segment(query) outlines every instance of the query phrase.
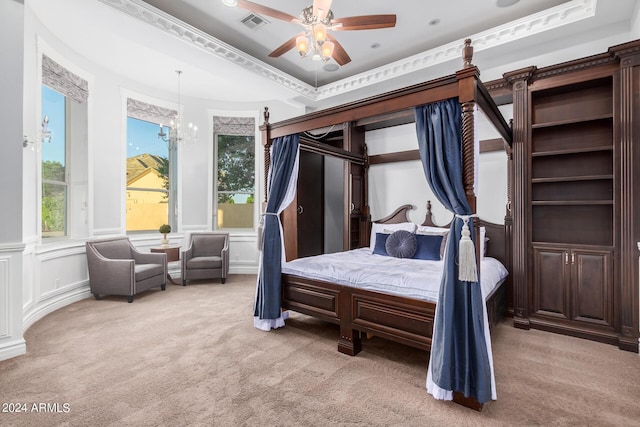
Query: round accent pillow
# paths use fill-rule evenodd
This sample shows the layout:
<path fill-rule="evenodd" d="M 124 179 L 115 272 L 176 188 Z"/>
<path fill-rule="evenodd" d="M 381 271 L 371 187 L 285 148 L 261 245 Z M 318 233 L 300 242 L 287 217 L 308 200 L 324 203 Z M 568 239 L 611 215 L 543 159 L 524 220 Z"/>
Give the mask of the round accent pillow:
<path fill-rule="evenodd" d="M 405 230 L 397 230 L 388 237 L 385 244 L 385 248 L 388 254 L 391 256 L 399 258 L 411 258 L 415 254 L 417 246 L 416 239 L 414 234 Z"/>

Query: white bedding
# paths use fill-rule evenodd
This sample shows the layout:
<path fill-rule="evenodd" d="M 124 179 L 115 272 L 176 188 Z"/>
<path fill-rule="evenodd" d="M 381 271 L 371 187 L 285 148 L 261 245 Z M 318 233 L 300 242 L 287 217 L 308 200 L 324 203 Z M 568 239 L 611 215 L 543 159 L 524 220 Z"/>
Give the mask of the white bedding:
<path fill-rule="evenodd" d="M 435 302 L 437 301 L 444 262 L 413 259 L 404 259 L 372 254 L 369 248 L 361 248 L 349 251 L 302 258 L 285 263 L 282 268 L 282 273 L 288 274 L 364 289 L 376 291 Z M 482 293 L 485 300 L 493 290 L 508 274 L 504 265 L 494 258 L 484 257 L 481 262 L 481 283 Z"/>

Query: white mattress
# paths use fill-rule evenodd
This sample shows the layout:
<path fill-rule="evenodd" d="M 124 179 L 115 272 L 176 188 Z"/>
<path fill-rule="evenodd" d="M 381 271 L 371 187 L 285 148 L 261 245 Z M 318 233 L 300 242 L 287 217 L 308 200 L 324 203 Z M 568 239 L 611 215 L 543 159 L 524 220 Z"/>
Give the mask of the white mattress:
<path fill-rule="evenodd" d="M 403 259 L 371 254 L 369 247 L 349 251 L 302 258 L 285 263 L 282 268 L 282 273 L 289 274 L 364 289 L 435 302 L 437 302 L 444 261 L 431 261 L 412 259 Z M 485 257 L 481 262 L 481 283 L 482 293 L 485 299 L 491 294 L 493 289 L 509 274 L 503 264 L 495 258 Z"/>

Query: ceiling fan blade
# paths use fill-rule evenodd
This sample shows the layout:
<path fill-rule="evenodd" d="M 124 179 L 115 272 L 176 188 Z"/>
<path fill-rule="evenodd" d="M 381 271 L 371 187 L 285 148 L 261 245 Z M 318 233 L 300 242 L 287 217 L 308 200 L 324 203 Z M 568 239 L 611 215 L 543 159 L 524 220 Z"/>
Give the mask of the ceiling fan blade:
<path fill-rule="evenodd" d="M 341 31 L 350 30 L 365 30 L 396 27 L 396 14 L 389 14 L 387 15 L 373 15 L 357 16 L 342 18 L 337 18 L 332 20 L 332 24 L 342 24 L 332 27 L 333 30 Z"/>
<path fill-rule="evenodd" d="M 345 65 L 351 61 L 351 59 L 342 46 L 331 34 L 327 33 L 327 38 L 334 43 L 333 59 L 341 66 Z"/>
<path fill-rule="evenodd" d="M 248 10 L 252 12 L 289 22 L 294 21 L 294 22 L 299 20 L 299 18 L 281 11 L 264 6 L 250 1 L 244 0 L 237 0 L 237 6 Z"/>
<path fill-rule="evenodd" d="M 332 1 L 333 0 L 314 0 L 313 3 L 313 12 L 314 16 L 318 16 L 319 19 L 325 18 L 327 14 L 331 7 Z M 319 11 L 320 10 L 323 12 L 319 13 Z"/>
<path fill-rule="evenodd" d="M 295 47 L 296 47 L 296 40 L 298 36 L 304 35 L 304 31 L 295 36 L 284 43 L 269 54 L 268 56 L 273 58 L 278 57 L 284 54 Z"/>

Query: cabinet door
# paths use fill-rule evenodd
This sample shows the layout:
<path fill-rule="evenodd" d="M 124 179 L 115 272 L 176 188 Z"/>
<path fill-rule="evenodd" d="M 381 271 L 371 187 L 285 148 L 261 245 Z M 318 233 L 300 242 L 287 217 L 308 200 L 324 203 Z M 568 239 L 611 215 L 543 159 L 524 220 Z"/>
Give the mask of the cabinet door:
<path fill-rule="evenodd" d="M 301 150 L 296 202 L 297 222 L 297 257 L 303 257 L 322 254 L 324 249 L 324 167 L 323 156 Z"/>
<path fill-rule="evenodd" d="M 566 250 L 560 249 L 534 246 L 533 250 L 534 262 L 533 301 L 532 313 L 563 319 L 569 319 L 570 301 L 569 295 L 570 287 L 570 279 L 569 256 Z"/>
<path fill-rule="evenodd" d="M 572 288 L 572 320 L 607 326 L 613 326 L 613 304 L 612 255 L 611 251 L 585 250 L 574 250 L 571 252 L 572 278 L 571 282 Z"/>

